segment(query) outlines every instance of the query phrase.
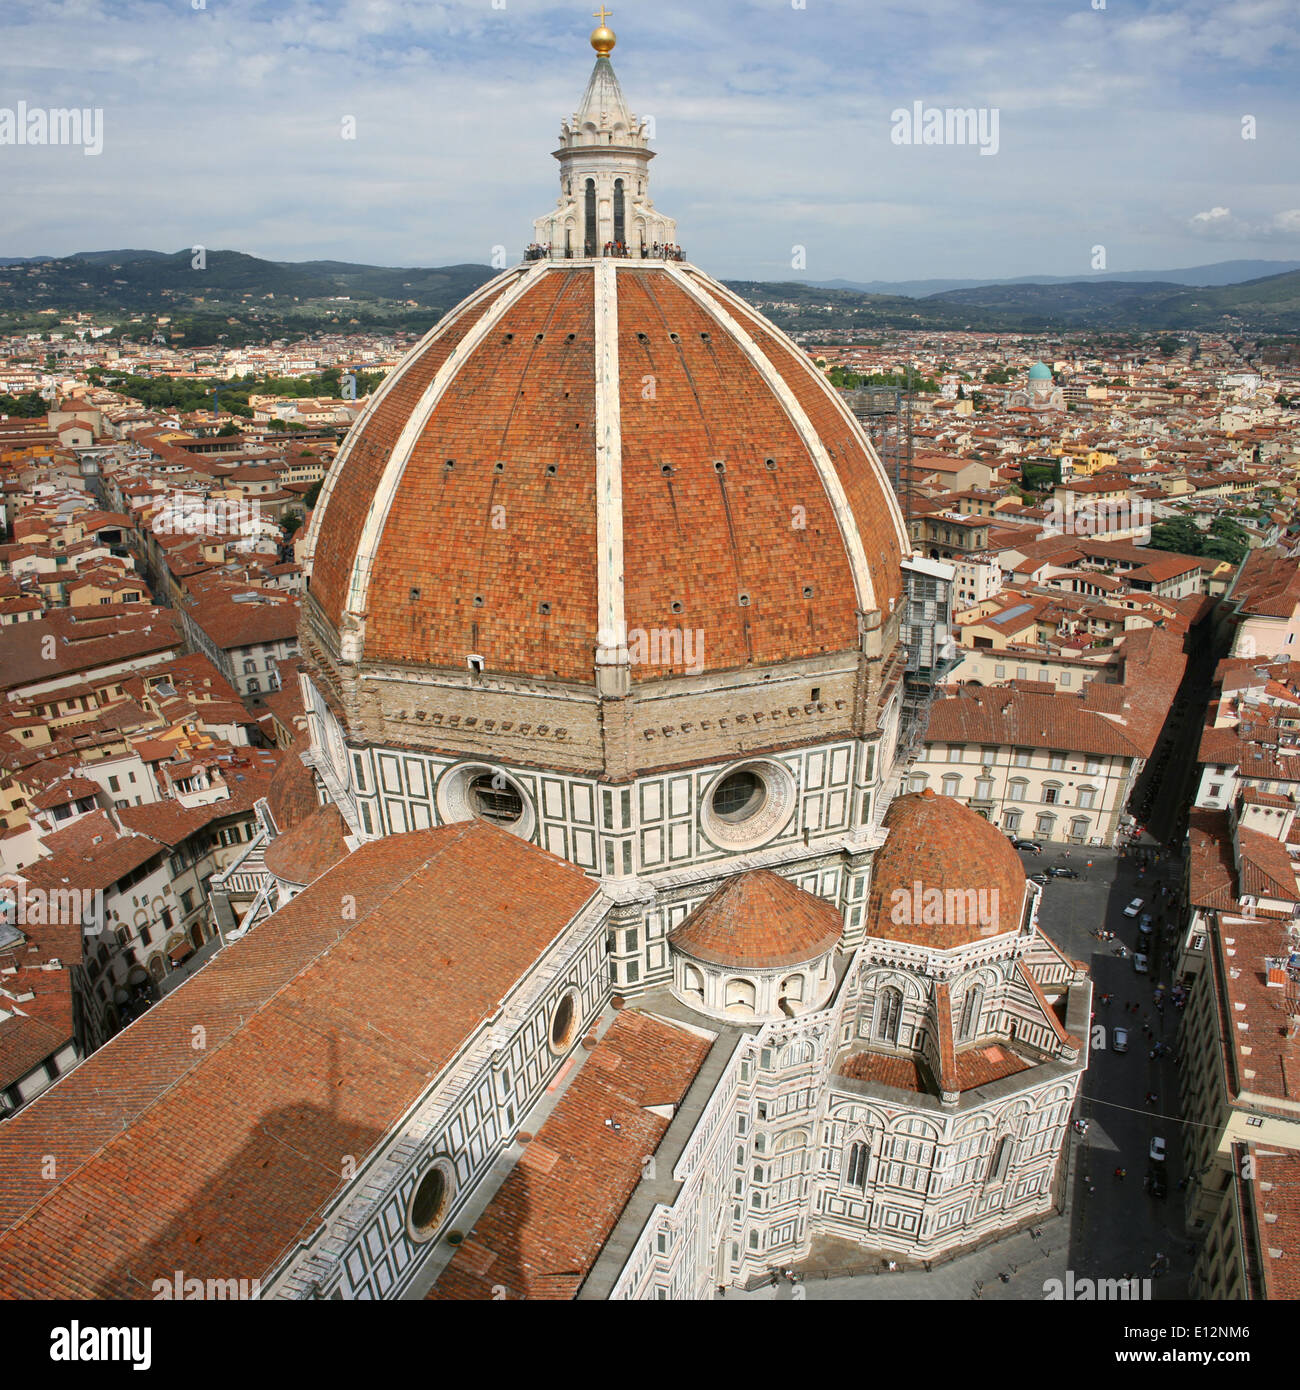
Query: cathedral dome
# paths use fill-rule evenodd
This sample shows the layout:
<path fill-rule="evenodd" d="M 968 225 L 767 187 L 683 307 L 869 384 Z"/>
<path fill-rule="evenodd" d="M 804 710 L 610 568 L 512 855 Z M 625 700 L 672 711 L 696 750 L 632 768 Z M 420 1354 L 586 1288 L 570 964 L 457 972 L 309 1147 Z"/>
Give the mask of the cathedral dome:
<path fill-rule="evenodd" d="M 309 535 L 310 602 L 342 660 L 595 683 L 597 666 L 628 666 L 630 682 L 757 667 L 861 647 L 862 630 L 886 622 L 899 601 L 906 535 L 884 471 L 853 417 L 804 352 L 743 301 L 693 266 L 633 258 L 539 259 L 507 270 L 445 316 L 384 383 L 361 415 L 321 493 Z M 637 635 L 687 634 L 664 652 L 636 652 Z"/>
<path fill-rule="evenodd" d="M 867 933 L 875 937 L 938 949 L 951 949 L 1020 929 L 1026 895 L 1026 875 L 1018 854 L 1000 830 L 964 804 L 929 790 L 896 798 L 884 818 L 888 836 L 873 864 Z"/>

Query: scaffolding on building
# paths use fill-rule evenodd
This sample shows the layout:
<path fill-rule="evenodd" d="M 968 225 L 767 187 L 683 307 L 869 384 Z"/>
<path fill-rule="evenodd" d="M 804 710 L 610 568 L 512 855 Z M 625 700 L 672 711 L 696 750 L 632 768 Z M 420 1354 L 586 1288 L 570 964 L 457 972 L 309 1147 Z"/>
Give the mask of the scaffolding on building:
<path fill-rule="evenodd" d="M 930 711 L 940 685 L 944 684 L 962 656 L 954 637 L 952 625 L 952 593 L 956 575 L 952 567 L 941 562 L 914 558 L 904 563 L 905 605 L 899 638 L 906 651 L 899 736 L 899 749 L 909 760 L 917 755 L 926 735 Z"/>
<path fill-rule="evenodd" d="M 900 387 L 874 385 L 840 391 L 846 404 L 862 426 L 884 467 L 905 519 L 910 522 L 911 517 L 909 485 L 912 477 L 913 451 L 912 416 L 912 393 Z"/>
<path fill-rule="evenodd" d="M 909 561 L 904 568 L 906 595 L 900 638 L 906 655 L 897 761 L 907 764 L 917 755 L 925 737 L 930 709 L 938 689 L 959 661 L 961 652 L 952 638 L 952 602 L 953 572 L 951 567 L 928 561 Z M 912 417 L 912 391 L 898 386 L 871 385 L 840 391 L 846 404 L 862 426 L 884 467 L 910 532 L 914 448 Z"/>

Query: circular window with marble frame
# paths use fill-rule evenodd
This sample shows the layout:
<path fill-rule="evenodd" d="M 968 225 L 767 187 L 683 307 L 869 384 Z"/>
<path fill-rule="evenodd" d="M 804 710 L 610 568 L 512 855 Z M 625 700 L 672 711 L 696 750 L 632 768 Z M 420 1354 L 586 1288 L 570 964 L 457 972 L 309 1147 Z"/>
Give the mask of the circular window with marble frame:
<path fill-rule="evenodd" d="M 438 780 L 435 796 L 440 823 L 457 823 L 473 819 L 481 819 L 496 825 L 525 840 L 532 840 L 538 821 L 533 801 L 523 783 L 499 766 L 476 761 L 466 761 L 447 768 Z M 517 806 L 517 815 L 510 814 Z"/>
<path fill-rule="evenodd" d="M 717 848 L 730 851 L 741 851 L 760 847 L 775 838 L 787 825 L 797 805 L 797 780 L 785 763 L 772 759 L 760 758 L 742 761 L 721 769 L 705 787 L 700 808 L 700 823 L 703 834 Z"/>
<path fill-rule="evenodd" d="M 435 1239 L 446 1224 L 457 1188 L 455 1169 L 450 1159 L 443 1156 L 435 1156 L 421 1171 L 407 1205 L 406 1224 L 409 1238 L 420 1245 Z"/>

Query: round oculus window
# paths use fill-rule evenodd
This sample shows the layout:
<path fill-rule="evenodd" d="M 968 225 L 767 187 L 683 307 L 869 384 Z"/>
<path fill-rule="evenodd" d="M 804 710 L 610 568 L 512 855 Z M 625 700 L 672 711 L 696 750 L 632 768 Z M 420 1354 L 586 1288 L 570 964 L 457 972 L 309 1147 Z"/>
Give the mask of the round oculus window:
<path fill-rule="evenodd" d="M 447 824 L 477 819 L 496 825 L 521 838 L 531 839 L 536 825 L 536 816 L 528 794 L 519 781 L 494 765 L 475 762 L 459 764 L 447 769 L 439 779 L 435 795 L 440 823 Z"/>
<path fill-rule="evenodd" d="M 725 771 L 704 790 L 700 813 L 701 828 L 711 842 L 722 849 L 746 850 L 767 843 L 784 829 L 795 809 L 797 799 L 795 777 L 783 763 L 767 759 L 752 761 Z"/>
<path fill-rule="evenodd" d="M 561 998 L 553 1013 L 549 1035 L 550 1048 L 557 1053 L 562 1053 L 570 1047 L 576 1035 L 579 1021 L 577 1008 L 578 998 L 576 991 L 569 988 Z"/>
<path fill-rule="evenodd" d="M 739 824 L 749 820 L 761 810 L 767 798 L 766 786 L 762 778 L 753 771 L 744 768 L 727 776 L 713 789 L 711 801 L 713 814 L 728 824 Z"/>
<path fill-rule="evenodd" d="M 475 817 L 503 826 L 512 826 L 518 823 L 524 814 L 524 802 L 520 790 L 501 773 L 480 773 L 470 781 L 468 792 L 471 809 Z"/>
<path fill-rule="evenodd" d="M 412 1196 L 409 1211 L 409 1225 L 412 1236 L 419 1241 L 431 1239 L 445 1221 L 453 1193 L 451 1167 L 443 1160 L 436 1160 L 422 1175 Z"/>

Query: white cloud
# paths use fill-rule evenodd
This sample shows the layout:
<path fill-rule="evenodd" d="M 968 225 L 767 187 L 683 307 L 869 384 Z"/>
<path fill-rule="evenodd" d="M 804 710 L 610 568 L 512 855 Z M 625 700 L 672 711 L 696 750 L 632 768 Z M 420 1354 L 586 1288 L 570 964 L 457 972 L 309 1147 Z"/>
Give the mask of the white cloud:
<path fill-rule="evenodd" d="M 818 278 L 882 279 L 975 274 L 1071 273 L 1103 242 L 1112 268 L 1153 269 L 1187 263 L 1196 239 L 1295 239 L 1294 212 L 1263 213 L 1292 204 L 1300 172 L 1300 97 L 1289 77 L 1300 31 L 1293 0 L 1112 0 L 1104 13 L 1071 4 L 1024 8 L 993 0 L 816 0 L 803 11 L 776 0 L 666 0 L 617 12 L 615 64 L 633 110 L 657 116 L 651 196 L 678 221 L 683 245 L 709 271 L 747 277 L 795 240 L 817 247 Z M 564 0 L 442 0 L 209 0 L 200 12 L 186 0 L 4 0 L 6 40 L 0 63 L 0 103 L 103 106 L 106 144 L 102 159 L 0 148 L 0 178 L 11 212 L 0 254 L 62 253 L 108 244 L 170 248 L 202 241 L 287 261 L 312 256 L 409 265 L 485 259 L 493 242 L 520 249 L 556 195 L 555 134 L 587 81 L 589 15 Z M 927 105 L 1000 108 L 1002 149 L 996 159 L 969 158 L 973 150 L 890 146 L 889 111 L 919 99 Z M 1260 120 L 1258 141 L 1240 140 L 1242 104 Z M 342 115 L 357 117 L 358 140 L 339 139 Z"/>
<path fill-rule="evenodd" d="M 1227 207 L 1216 207 L 1197 213 L 1188 221 L 1188 228 L 1196 235 L 1219 240 L 1233 240 L 1245 243 L 1254 243 L 1274 241 L 1292 241 L 1300 243 L 1300 209 L 1289 209 L 1255 220 L 1235 217 Z"/>

